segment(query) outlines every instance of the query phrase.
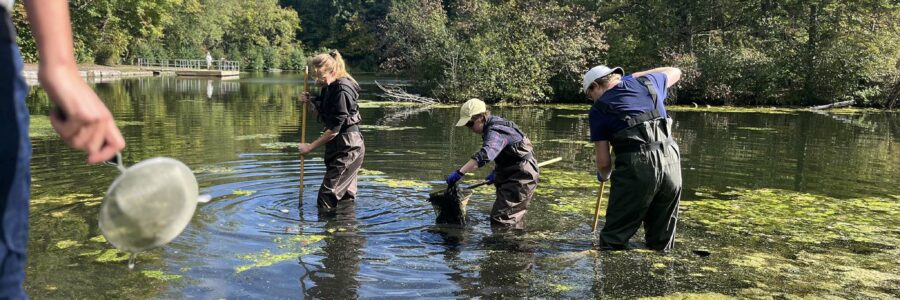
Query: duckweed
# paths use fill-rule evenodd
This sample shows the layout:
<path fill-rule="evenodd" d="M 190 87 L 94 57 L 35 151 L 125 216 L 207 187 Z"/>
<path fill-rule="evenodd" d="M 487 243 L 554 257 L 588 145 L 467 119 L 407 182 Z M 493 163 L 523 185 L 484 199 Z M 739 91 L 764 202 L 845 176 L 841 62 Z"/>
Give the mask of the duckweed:
<path fill-rule="evenodd" d="M 234 267 L 237 274 L 254 268 L 258 268 L 270 266 L 274 264 L 298 258 L 309 254 L 314 251 L 310 249 L 302 249 L 297 252 L 288 252 L 277 254 L 272 254 L 270 250 L 266 249 L 259 253 L 240 256 L 241 257 L 238 258 L 252 262 L 250 264 Z"/>
<path fill-rule="evenodd" d="M 358 102 L 359 108 L 380 108 L 401 107 L 405 107 L 420 106 L 423 104 L 412 102 L 408 102 L 386 101 L 371 101 L 363 100 Z"/>
<path fill-rule="evenodd" d="M 248 196 L 252 195 L 257 192 L 256 191 L 250 190 L 242 190 L 238 189 L 233 191 L 233 194 L 239 196 Z"/>
<path fill-rule="evenodd" d="M 570 285 L 560 284 L 553 284 L 552 283 L 551 288 L 554 292 L 560 293 L 564 293 L 569 291 L 573 289 L 574 288 Z"/>
<path fill-rule="evenodd" d="M 390 187 L 395 188 L 407 188 L 419 190 L 427 189 L 431 187 L 429 183 L 421 181 L 415 180 L 392 179 L 390 178 L 372 178 L 371 181 L 383 184 Z"/>
<path fill-rule="evenodd" d="M 201 166 L 200 168 L 196 168 L 194 172 L 199 174 L 202 173 L 221 174 L 225 174 L 234 173 L 235 171 L 234 169 L 230 167 L 216 166 Z"/>
<path fill-rule="evenodd" d="M 102 197 L 98 197 L 92 194 L 87 194 L 73 193 L 73 194 L 50 196 L 45 196 L 36 199 L 32 199 L 30 203 L 33 205 L 64 205 L 77 203 L 98 202 L 102 201 Z"/>
<path fill-rule="evenodd" d="M 274 142 L 272 143 L 266 143 L 260 144 L 260 146 L 266 149 L 274 150 L 293 151 L 297 151 L 298 145 L 297 143 L 285 142 Z"/>
<path fill-rule="evenodd" d="M 277 134 L 254 134 L 252 135 L 246 135 L 238 136 L 234 138 L 237 141 L 253 140 L 257 139 L 261 139 L 276 138 L 280 136 Z"/>
<path fill-rule="evenodd" d="M 255 268 L 258 268 L 270 266 L 274 264 L 298 258 L 317 251 L 320 247 L 310 246 L 322 240 L 326 237 L 323 235 L 297 235 L 286 239 L 282 237 L 275 238 L 274 241 L 278 244 L 277 248 L 282 249 L 288 249 L 288 252 L 273 254 L 268 248 L 258 253 L 246 254 L 237 258 L 251 262 L 248 264 L 235 267 L 236 274 Z"/>
<path fill-rule="evenodd" d="M 128 260 L 130 255 L 129 253 L 123 253 L 116 249 L 107 249 L 95 259 L 95 261 L 104 263 L 111 262 L 119 262 Z"/>
<path fill-rule="evenodd" d="M 735 299 L 735 298 L 721 294 L 717 293 L 677 293 L 658 297 L 644 297 L 638 299 L 647 300 L 718 300 Z"/>
<path fill-rule="evenodd" d="M 159 270 L 145 270 L 140 273 L 149 278 L 155 279 L 163 281 L 168 281 L 182 278 L 182 275 L 172 274 L 165 274 L 163 271 Z"/>
<path fill-rule="evenodd" d="M 900 238 L 891 232 L 900 225 L 900 202 L 892 199 L 871 197 L 867 198 L 842 200 L 829 197 L 774 189 L 761 189 L 757 190 L 735 190 L 722 194 L 736 198 L 732 200 L 704 199 L 700 201 L 686 201 L 681 203 L 685 208 L 685 220 L 699 223 L 716 232 L 748 235 L 758 239 L 781 239 L 794 242 L 819 244 L 837 241 L 872 242 L 896 245 L 900 243 Z M 721 216 L 736 216 L 727 218 Z"/>
<path fill-rule="evenodd" d="M 754 113 L 777 114 L 795 114 L 803 109 L 767 107 L 745 107 L 723 106 L 707 106 L 703 107 L 683 106 L 667 106 L 665 110 L 680 112 L 684 111 L 693 112 L 703 112 L 726 113 Z"/>
<path fill-rule="evenodd" d="M 55 244 L 56 248 L 61 249 L 66 249 L 72 247 L 81 245 L 77 241 L 69 240 L 62 240 L 64 241 L 60 241 Z"/>
<path fill-rule="evenodd" d="M 385 175 L 385 172 L 374 170 L 364 169 L 360 169 L 358 175 L 363 176 L 374 176 Z"/>
<path fill-rule="evenodd" d="M 362 125 L 361 124 L 360 129 L 366 131 L 396 131 L 411 130 L 426 129 L 423 127 L 416 126 L 412 127 L 398 127 L 379 125 Z"/>

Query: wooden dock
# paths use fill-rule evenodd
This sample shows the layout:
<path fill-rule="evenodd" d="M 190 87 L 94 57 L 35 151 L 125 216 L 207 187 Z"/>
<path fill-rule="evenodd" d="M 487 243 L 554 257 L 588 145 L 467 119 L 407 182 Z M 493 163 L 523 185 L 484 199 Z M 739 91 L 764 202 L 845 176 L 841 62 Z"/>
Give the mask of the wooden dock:
<path fill-rule="evenodd" d="M 178 76 L 203 77 L 209 77 L 232 78 L 239 78 L 239 71 L 212 70 L 178 70 L 174 72 Z"/>
<path fill-rule="evenodd" d="M 172 73 L 178 76 L 193 77 L 212 77 L 226 79 L 237 79 L 240 75 L 240 64 L 238 61 L 218 60 L 209 61 L 196 59 L 154 59 L 138 58 L 138 66 L 144 70 L 151 71 L 155 74 Z"/>

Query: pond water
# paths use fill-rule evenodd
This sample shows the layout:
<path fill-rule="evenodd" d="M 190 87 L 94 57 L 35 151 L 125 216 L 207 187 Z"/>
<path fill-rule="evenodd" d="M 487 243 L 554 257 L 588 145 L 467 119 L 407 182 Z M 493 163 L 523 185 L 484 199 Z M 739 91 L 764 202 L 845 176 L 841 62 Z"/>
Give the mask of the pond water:
<path fill-rule="evenodd" d="M 434 226 L 434 212 L 426 200 L 429 192 L 442 188 L 443 177 L 463 163 L 480 146 L 480 138 L 466 130 L 450 128 L 459 111 L 454 107 L 417 108 L 363 104 L 363 132 L 367 149 L 357 205 L 335 216 L 320 216 L 315 206 L 316 192 L 324 171 L 320 149 L 307 157 L 304 183 L 299 182 L 299 155 L 281 146 L 299 141 L 300 110 L 296 101 L 303 75 L 286 73 L 274 75 L 245 74 L 241 79 L 228 81 L 168 77 L 132 79 L 94 85 L 117 119 L 128 144 L 123 153 L 126 164 L 157 156 L 177 157 L 193 168 L 203 192 L 214 198 L 200 207 L 184 232 L 169 245 L 139 255 L 135 269 L 128 271 L 126 254 L 115 251 L 101 236 L 97 223 L 100 200 L 119 171 L 109 166 L 85 166 L 83 154 L 70 150 L 48 128 L 49 101 L 39 87 L 29 95 L 34 150 L 31 225 L 26 287 L 33 298 L 334 298 L 477 297 L 602 298 L 669 296 L 776 298 L 797 296 L 867 298 L 900 298 L 900 242 L 900 191 L 896 185 L 900 176 L 900 113 L 847 110 L 825 115 L 801 111 L 765 109 L 736 112 L 687 108 L 673 110 L 677 138 L 683 153 L 684 192 L 676 250 L 666 255 L 648 251 L 596 252 L 590 223 L 597 192 L 584 105 L 494 107 L 493 112 L 518 123 L 535 144 L 538 161 L 560 156 L 564 161 L 543 168 L 537 195 L 530 206 L 525 233 L 493 233 L 487 221 L 494 187 L 481 187 L 469 203 L 468 225 L 463 229 Z M 360 76 L 367 100 L 377 100 L 372 77 Z M 488 172 L 487 167 L 463 182 L 475 184 Z M 640 231 L 632 241 L 639 250 L 643 236 Z M 309 132 L 313 138 L 321 126 L 311 124 Z"/>

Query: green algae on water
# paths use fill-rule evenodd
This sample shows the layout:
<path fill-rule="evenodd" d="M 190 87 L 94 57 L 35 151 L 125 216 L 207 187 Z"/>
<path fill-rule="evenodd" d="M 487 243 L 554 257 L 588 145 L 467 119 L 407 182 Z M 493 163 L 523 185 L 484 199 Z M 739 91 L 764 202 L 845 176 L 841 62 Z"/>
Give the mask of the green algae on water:
<path fill-rule="evenodd" d="M 64 205 L 78 203 L 101 202 L 103 197 L 99 197 L 92 194 L 88 194 L 72 193 L 74 194 L 61 195 L 43 196 L 39 198 L 30 200 L 31 205 L 43 205 L 47 204 L 52 205 Z"/>
<path fill-rule="evenodd" d="M 237 189 L 233 191 L 233 195 L 242 196 L 248 196 L 252 195 L 257 192 L 256 191 L 250 190 L 243 190 Z"/>
<path fill-rule="evenodd" d="M 423 127 L 416 126 L 410 127 L 397 127 L 381 125 L 360 125 L 360 129 L 364 131 L 394 131 L 413 130 L 426 129 Z"/>
<path fill-rule="evenodd" d="M 266 267 L 282 262 L 297 259 L 317 251 L 320 247 L 312 247 L 310 246 L 322 240 L 326 237 L 322 235 L 312 235 L 308 236 L 298 236 L 287 239 L 276 239 L 277 242 L 282 244 L 277 248 L 288 248 L 292 249 L 287 252 L 273 254 L 270 249 L 264 249 L 263 251 L 256 253 L 241 255 L 237 258 L 251 262 L 248 264 L 235 267 L 235 272 L 240 273 L 252 269 Z"/>
<path fill-rule="evenodd" d="M 62 240 L 64 241 L 60 241 L 55 244 L 56 248 L 61 249 L 66 249 L 71 247 L 80 246 L 79 242 L 71 240 Z"/>
<path fill-rule="evenodd" d="M 260 146 L 266 149 L 274 150 L 291 151 L 298 151 L 298 143 L 284 142 L 275 142 L 271 143 L 266 143 L 260 144 Z"/>
<path fill-rule="evenodd" d="M 385 175 L 385 172 L 375 170 L 363 169 L 365 168 L 361 169 L 360 170 L 358 174 L 358 175 L 363 176 L 376 176 Z"/>
<path fill-rule="evenodd" d="M 385 185 L 394 188 L 407 188 L 419 190 L 427 189 L 431 187 L 429 183 L 421 181 L 415 180 L 410 180 L 396 179 L 380 177 L 381 178 L 374 178 L 370 179 L 371 181 Z"/>
<path fill-rule="evenodd" d="M 95 259 L 98 262 L 106 263 L 109 262 L 116 262 L 127 261 L 131 255 L 128 253 L 123 253 L 116 249 L 107 249 Z"/>
<path fill-rule="evenodd" d="M 216 166 L 202 166 L 196 169 L 195 169 L 194 173 L 200 174 L 200 173 L 223 174 L 228 174 L 233 173 L 236 171 L 234 169 L 230 167 Z"/>
<path fill-rule="evenodd" d="M 234 140 L 239 141 L 252 140 L 259 139 L 263 139 L 276 138 L 280 136 L 277 134 L 254 134 L 252 135 L 244 135 L 235 137 Z"/>
<path fill-rule="evenodd" d="M 716 232 L 739 234 L 751 234 L 756 238 L 783 239 L 787 241 L 820 244 L 839 240 L 861 242 L 873 242 L 897 245 L 900 240 L 892 231 L 900 225 L 900 202 L 892 199 L 874 197 L 842 200 L 829 197 L 774 189 L 760 189 L 758 190 L 734 190 L 723 194 L 736 198 L 731 200 L 705 199 L 698 201 L 686 201 L 681 203 L 685 208 L 685 220 L 696 222 L 705 226 Z M 721 216 L 732 216 L 727 219 Z"/>
<path fill-rule="evenodd" d="M 106 238 L 102 235 L 98 235 L 98 236 L 93 237 L 89 239 L 89 241 L 94 242 L 101 243 L 105 243 L 107 242 Z"/>
<path fill-rule="evenodd" d="M 359 108 L 382 108 L 401 107 L 405 107 L 422 106 L 422 104 L 413 102 L 408 102 L 386 101 L 376 101 L 362 100 L 358 102 Z"/>
<path fill-rule="evenodd" d="M 643 297 L 638 299 L 645 300 L 721 300 L 736 299 L 736 298 L 717 293 L 675 293 L 673 294 L 656 297 Z"/>
<path fill-rule="evenodd" d="M 667 106 L 666 111 L 685 112 L 702 112 L 725 113 L 753 113 L 776 114 L 795 114 L 803 109 L 767 107 L 745 107 L 723 106 L 715 106 L 697 107 L 676 105 L 678 106 Z"/>
<path fill-rule="evenodd" d="M 167 281 L 174 280 L 182 278 L 182 275 L 172 274 L 167 274 L 160 270 L 145 270 L 140 272 L 145 276 L 149 278 L 155 279 L 163 281 Z"/>

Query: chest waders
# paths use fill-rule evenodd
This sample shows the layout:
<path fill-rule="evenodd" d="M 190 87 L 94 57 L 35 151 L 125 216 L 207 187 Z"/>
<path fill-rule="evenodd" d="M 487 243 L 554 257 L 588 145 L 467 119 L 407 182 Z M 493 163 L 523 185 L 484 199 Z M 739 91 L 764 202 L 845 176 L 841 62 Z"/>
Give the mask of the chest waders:
<path fill-rule="evenodd" d="M 673 247 L 682 185 L 680 162 L 680 150 L 672 138 L 672 120 L 661 116 L 657 104 L 659 100 L 653 82 L 644 77 L 637 78 L 648 90 L 653 103 L 653 110 L 634 116 L 629 116 L 602 102 L 601 109 L 617 116 L 629 126 L 627 128 L 615 133 L 610 140 L 615 156 L 615 167 L 611 176 L 611 187 L 606 222 L 600 234 L 601 248 L 608 249 L 623 249 L 643 222 L 646 234 L 645 238 L 647 247 L 656 250 L 667 251 Z"/>
<path fill-rule="evenodd" d="M 485 123 L 485 133 L 493 126 L 498 125 L 511 128 L 522 136 L 522 140 L 505 146 L 494 160 L 496 175 L 494 181 L 496 189 L 496 198 L 490 214 L 491 225 L 495 227 L 503 227 L 519 229 L 524 229 L 524 220 L 530 200 L 532 199 L 538 182 L 539 173 L 536 161 L 533 155 L 533 147 L 530 141 L 513 122 L 492 117 Z"/>
<path fill-rule="evenodd" d="M 350 116 L 345 121 L 336 137 L 326 143 L 325 148 L 324 162 L 326 166 L 326 171 L 323 177 L 323 181 L 318 192 L 317 201 L 317 207 L 328 210 L 332 210 L 338 207 L 339 201 L 344 201 L 349 204 L 355 201 L 358 190 L 358 173 L 363 163 L 365 152 L 365 145 L 358 124 L 362 121 L 356 103 L 352 100 L 348 100 L 347 107 Z"/>

